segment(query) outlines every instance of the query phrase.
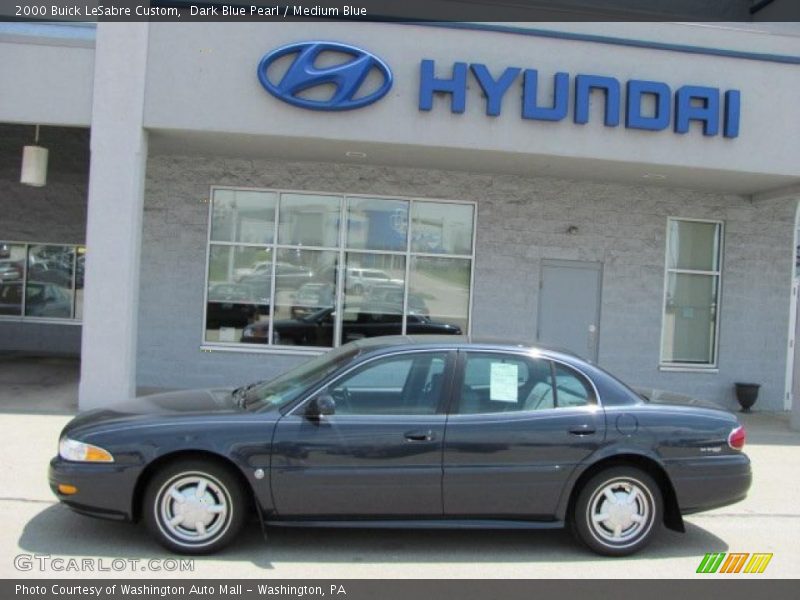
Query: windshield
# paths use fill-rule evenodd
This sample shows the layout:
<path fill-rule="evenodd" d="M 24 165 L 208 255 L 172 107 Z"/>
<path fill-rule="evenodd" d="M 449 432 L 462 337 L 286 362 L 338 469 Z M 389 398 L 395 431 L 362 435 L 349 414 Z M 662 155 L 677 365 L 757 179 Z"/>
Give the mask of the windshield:
<path fill-rule="evenodd" d="M 295 400 L 309 388 L 320 382 L 329 375 L 354 359 L 361 351 L 350 344 L 333 350 L 317 357 L 269 381 L 257 383 L 247 388 L 243 406 L 250 409 L 257 410 L 269 407 L 275 407 L 279 408 Z"/>

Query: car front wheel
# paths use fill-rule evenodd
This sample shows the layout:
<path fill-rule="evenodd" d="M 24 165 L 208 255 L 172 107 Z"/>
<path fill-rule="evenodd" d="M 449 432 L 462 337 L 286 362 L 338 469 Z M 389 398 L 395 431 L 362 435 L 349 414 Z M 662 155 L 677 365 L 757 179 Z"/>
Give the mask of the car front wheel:
<path fill-rule="evenodd" d="M 580 490 L 572 515 L 571 524 L 573 533 L 592 550 L 602 555 L 619 556 L 633 554 L 650 542 L 662 520 L 663 502 L 658 484 L 646 473 L 633 467 L 613 467 L 605 470 L 592 477 Z"/>
<path fill-rule="evenodd" d="M 234 475 L 224 466 L 200 460 L 186 460 L 173 463 L 158 471 L 147 486 L 144 499 L 144 517 L 148 529 L 158 542 L 173 552 L 187 554 L 208 554 L 218 551 L 233 540 L 243 525 L 245 514 L 244 490 Z"/>

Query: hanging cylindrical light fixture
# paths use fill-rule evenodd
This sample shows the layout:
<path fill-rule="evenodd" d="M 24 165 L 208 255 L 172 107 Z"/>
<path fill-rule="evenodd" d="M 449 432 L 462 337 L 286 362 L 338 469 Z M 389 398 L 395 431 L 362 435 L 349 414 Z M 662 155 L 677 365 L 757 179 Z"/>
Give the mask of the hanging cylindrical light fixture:
<path fill-rule="evenodd" d="M 48 157 L 49 153 L 48 149 L 38 145 L 39 137 L 39 127 L 37 124 L 35 136 L 35 145 L 24 146 L 23 151 L 22 163 L 20 183 L 36 187 L 43 187 L 46 183 L 47 175 Z"/>

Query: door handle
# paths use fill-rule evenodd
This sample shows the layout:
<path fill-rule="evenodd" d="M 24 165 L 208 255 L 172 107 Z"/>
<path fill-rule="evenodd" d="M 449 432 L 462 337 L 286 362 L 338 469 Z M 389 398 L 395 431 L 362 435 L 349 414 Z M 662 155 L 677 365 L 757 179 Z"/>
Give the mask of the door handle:
<path fill-rule="evenodd" d="M 435 434 L 430 430 L 425 431 L 414 431 L 406 432 L 404 436 L 407 441 L 431 441 L 435 439 Z"/>
<path fill-rule="evenodd" d="M 573 427 L 568 430 L 570 434 L 579 436 L 590 435 L 596 433 L 596 429 L 590 425 L 582 425 L 580 426 Z"/>

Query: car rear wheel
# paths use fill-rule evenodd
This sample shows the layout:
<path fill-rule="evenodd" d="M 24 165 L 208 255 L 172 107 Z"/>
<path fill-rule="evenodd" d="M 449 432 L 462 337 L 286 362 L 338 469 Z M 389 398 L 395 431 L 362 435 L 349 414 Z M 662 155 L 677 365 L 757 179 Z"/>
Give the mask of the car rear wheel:
<path fill-rule="evenodd" d="M 200 460 L 186 460 L 170 464 L 157 472 L 147 486 L 144 499 L 144 517 L 149 531 L 160 544 L 175 552 L 187 554 L 209 554 L 217 551 L 230 543 L 241 529 L 245 516 L 245 492 L 235 476 L 224 466 Z"/>
<path fill-rule="evenodd" d="M 613 467 L 596 474 L 580 490 L 571 518 L 571 528 L 576 537 L 594 551 L 600 554 L 612 556 L 622 556 L 635 553 L 649 543 L 662 520 L 663 502 L 658 484 L 646 473 L 633 467 Z"/>

